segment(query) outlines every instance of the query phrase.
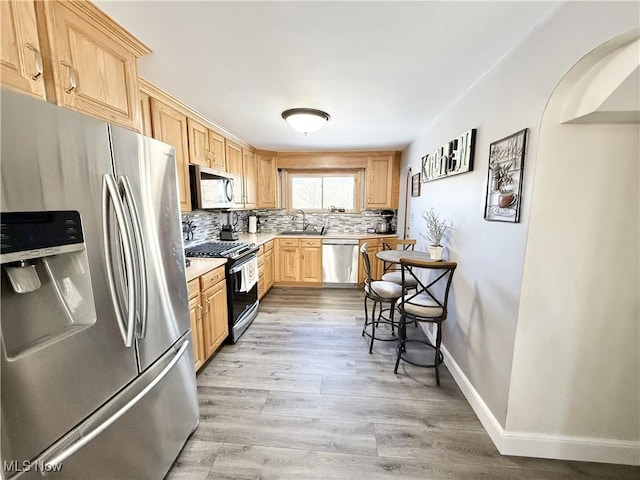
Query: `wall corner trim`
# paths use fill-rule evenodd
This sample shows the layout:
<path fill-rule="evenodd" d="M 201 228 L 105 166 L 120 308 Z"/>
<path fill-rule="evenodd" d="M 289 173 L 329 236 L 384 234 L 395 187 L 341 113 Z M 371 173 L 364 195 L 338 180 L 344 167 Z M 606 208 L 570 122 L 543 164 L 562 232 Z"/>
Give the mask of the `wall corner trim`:
<path fill-rule="evenodd" d="M 523 456 L 564 460 L 583 461 L 640 466 L 640 441 L 626 441 L 607 439 L 544 434 L 529 432 L 517 432 L 505 431 L 447 349 L 443 346 L 442 350 L 445 364 L 498 450 L 503 455 Z"/>

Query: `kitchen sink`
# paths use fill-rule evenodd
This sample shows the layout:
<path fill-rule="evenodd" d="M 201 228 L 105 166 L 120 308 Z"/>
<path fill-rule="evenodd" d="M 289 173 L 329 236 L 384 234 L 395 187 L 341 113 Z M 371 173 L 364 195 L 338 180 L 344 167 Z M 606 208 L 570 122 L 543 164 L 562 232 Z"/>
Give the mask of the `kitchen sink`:
<path fill-rule="evenodd" d="M 324 233 L 321 229 L 320 231 L 314 230 L 308 230 L 304 231 L 300 230 L 296 230 L 292 231 L 284 231 L 280 232 L 280 235 L 302 236 L 307 235 L 324 235 Z"/>

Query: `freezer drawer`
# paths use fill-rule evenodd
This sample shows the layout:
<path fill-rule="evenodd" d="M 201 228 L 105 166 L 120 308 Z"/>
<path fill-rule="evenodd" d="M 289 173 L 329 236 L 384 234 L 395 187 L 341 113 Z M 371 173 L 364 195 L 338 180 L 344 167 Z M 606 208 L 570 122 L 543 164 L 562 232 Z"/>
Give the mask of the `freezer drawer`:
<path fill-rule="evenodd" d="M 358 240 L 354 239 L 323 239 L 322 253 L 323 285 L 326 287 L 337 287 L 348 288 L 357 287 L 358 267 Z"/>
<path fill-rule="evenodd" d="M 38 469 L 49 469 L 47 478 L 56 479 L 160 479 L 165 476 L 190 434 L 196 429 L 199 415 L 196 394 L 196 387 L 189 333 L 184 337 L 157 362 L 116 397 L 41 456 L 29 471 L 18 476 L 20 480 L 42 478 Z M 74 451 L 80 441 L 95 435 L 87 444 Z M 163 371 L 167 372 L 156 385 L 151 384 Z M 101 430 L 106 421 L 109 426 Z M 132 403 L 131 408 L 122 413 Z"/>

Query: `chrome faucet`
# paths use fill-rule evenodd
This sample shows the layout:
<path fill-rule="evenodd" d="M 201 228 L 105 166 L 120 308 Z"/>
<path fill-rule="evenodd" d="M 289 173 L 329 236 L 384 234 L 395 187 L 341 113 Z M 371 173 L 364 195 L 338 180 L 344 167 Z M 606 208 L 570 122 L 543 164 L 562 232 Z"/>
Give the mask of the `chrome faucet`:
<path fill-rule="evenodd" d="M 302 231 L 306 231 L 309 225 L 306 220 L 306 216 L 305 212 L 301 209 L 297 209 L 294 213 L 291 220 L 295 221 L 299 212 L 300 213 L 302 214 Z"/>

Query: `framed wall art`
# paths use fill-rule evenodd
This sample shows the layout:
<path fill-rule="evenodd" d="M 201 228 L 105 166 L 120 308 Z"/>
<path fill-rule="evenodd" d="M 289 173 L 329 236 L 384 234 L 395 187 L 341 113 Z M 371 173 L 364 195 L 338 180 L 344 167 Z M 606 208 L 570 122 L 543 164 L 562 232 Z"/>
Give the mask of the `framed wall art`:
<path fill-rule="evenodd" d="M 520 220 L 521 195 L 523 178 L 524 162 L 526 147 L 526 140 L 528 129 L 524 129 L 490 144 L 488 174 L 484 219 L 490 221 L 498 221 L 516 223 Z"/>
<path fill-rule="evenodd" d="M 411 177 L 412 179 L 412 188 L 411 193 L 412 197 L 416 197 L 420 196 L 421 190 L 421 183 L 420 179 L 421 175 L 419 172 Z"/>

